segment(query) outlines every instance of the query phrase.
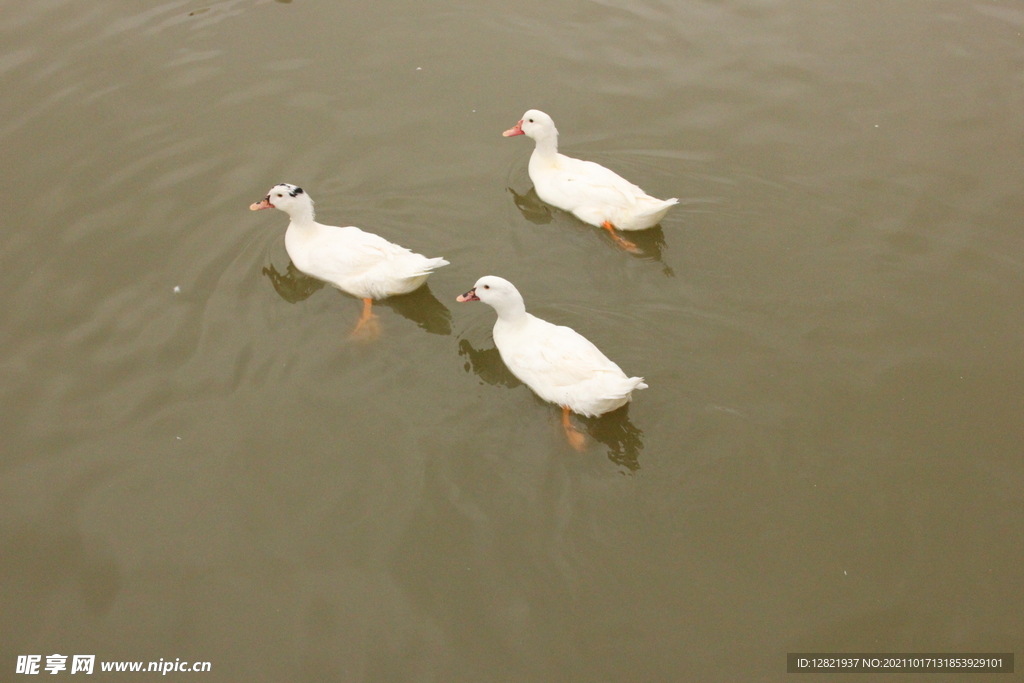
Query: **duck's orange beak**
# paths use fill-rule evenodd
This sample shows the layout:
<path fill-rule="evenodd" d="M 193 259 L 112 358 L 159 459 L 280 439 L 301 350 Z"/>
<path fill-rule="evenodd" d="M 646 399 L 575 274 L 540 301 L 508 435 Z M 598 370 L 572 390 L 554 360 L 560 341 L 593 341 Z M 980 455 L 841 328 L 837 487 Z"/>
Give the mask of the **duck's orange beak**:
<path fill-rule="evenodd" d="M 480 299 L 476 296 L 475 288 L 463 294 L 458 296 L 457 299 L 458 302 L 466 302 L 479 301 Z"/>
<path fill-rule="evenodd" d="M 524 135 L 524 131 L 522 129 L 523 120 L 520 120 L 514 127 L 503 132 L 502 136 L 508 137 L 520 135 Z"/>
<path fill-rule="evenodd" d="M 273 204 L 270 201 L 270 197 L 269 195 L 261 201 L 250 205 L 250 210 L 254 211 L 266 209 L 275 208 Z"/>

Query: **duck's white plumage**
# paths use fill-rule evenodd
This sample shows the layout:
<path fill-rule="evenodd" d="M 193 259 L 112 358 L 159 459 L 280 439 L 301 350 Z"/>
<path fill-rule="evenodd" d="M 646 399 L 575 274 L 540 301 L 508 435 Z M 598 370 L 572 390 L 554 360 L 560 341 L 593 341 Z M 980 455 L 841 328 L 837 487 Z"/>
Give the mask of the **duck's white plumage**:
<path fill-rule="evenodd" d="M 617 364 L 610 360 L 590 341 L 569 327 L 555 325 L 526 312 L 522 296 L 511 282 L 496 276 L 485 276 L 478 280 L 473 290 L 459 297 L 459 301 L 482 301 L 495 308 L 498 318 L 493 329 L 494 342 L 503 360 L 511 372 L 543 399 L 586 416 L 597 416 L 616 409 L 630 401 L 632 390 L 648 388 L 641 377 L 627 377 Z"/>
<path fill-rule="evenodd" d="M 276 208 L 288 214 L 291 219 L 285 234 L 285 247 L 296 268 L 307 274 L 330 283 L 355 296 L 366 299 L 377 299 L 411 292 L 420 287 L 434 269 L 449 264 L 444 258 L 429 258 L 392 243 L 377 235 L 354 227 L 340 227 L 324 225 L 315 221 L 312 199 L 302 189 L 290 184 L 279 184 L 272 188 L 265 199 L 250 206 L 252 210 Z"/>
<path fill-rule="evenodd" d="M 566 156 L 557 151 L 557 130 L 550 116 L 540 110 L 528 110 L 514 127 L 504 132 L 505 137 L 523 134 L 533 139 L 536 144 L 529 162 L 529 174 L 539 198 L 550 204 L 573 214 L 586 223 L 600 227 L 607 223 L 620 230 L 642 230 L 655 226 L 678 200 L 674 198 L 663 200 L 648 195 L 639 187 L 599 164 Z"/>

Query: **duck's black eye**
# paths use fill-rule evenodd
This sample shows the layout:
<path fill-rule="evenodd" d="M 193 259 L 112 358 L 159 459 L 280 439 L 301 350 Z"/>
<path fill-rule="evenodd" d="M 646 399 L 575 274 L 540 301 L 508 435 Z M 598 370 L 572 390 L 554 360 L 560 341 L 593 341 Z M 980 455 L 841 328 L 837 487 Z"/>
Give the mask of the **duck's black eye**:
<path fill-rule="evenodd" d="M 277 196 L 278 197 L 280 198 L 283 197 L 283 194 L 278 193 Z"/>
<path fill-rule="evenodd" d="M 489 285 L 484 284 L 484 289 L 489 289 Z"/>
<path fill-rule="evenodd" d="M 534 121 L 534 118 L 533 120 L 532 118 L 527 121 L 531 123 L 535 122 Z"/>

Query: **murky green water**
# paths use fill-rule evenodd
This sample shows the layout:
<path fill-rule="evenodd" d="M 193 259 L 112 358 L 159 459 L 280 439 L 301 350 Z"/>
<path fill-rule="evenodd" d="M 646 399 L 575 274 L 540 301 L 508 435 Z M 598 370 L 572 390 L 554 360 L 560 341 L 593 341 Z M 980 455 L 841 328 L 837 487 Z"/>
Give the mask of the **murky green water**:
<path fill-rule="evenodd" d="M 21 654 L 95 654 L 98 660 L 204 660 L 213 671 L 171 677 L 216 681 L 782 681 L 787 651 L 1007 652 L 1023 643 L 1024 479 L 1022 412 L 1024 9 L 1014 0 L 463 2 L 352 3 L 250 0 L 92 3 L 31 0 L 0 2 L 0 181 L 5 199 L 0 226 L 0 510 L 0 668 L 6 681 Z M 582 456 L 565 444 L 558 410 L 539 401 L 503 368 L 490 338 L 493 310 L 453 300 L 488 272 L 516 282 L 534 314 L 583 332 L 626 370 L 651 384 L 625 411 L 582 422 L 591 444 Z M 348 340 L 361 303 L 294 272 L 283 246 L 284 213 L 247 211 L 275 182 L 299 183 L 314 197 L 322 223 L 360 226 L 422 253 L 451 260 L 421 291 L 380 306 L 382 336 L 370 345 Z M 637 236 L 643 255 L 624 254 L 604 234 L 538 202 L 526 172 L 531 141 L 499 135 L 532 106 L 553 115 L 564 153 L 605 163 L 657 196 L 681 198 L 660 227 Z"/>

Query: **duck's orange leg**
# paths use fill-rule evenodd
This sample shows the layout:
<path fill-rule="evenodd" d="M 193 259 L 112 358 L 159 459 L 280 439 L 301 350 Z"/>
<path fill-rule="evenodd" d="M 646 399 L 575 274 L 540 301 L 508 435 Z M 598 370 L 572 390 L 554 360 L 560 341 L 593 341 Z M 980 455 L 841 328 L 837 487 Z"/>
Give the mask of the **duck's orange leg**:
<path fill-rule="evenodd" d="M 617 233 L 613 224 L 609 221 L 604 221 L 602 227 L 608 231 L 615 242 L 623 249 L 631 253 L 637 254 L 641 253 L 640 249 L 632 242 L 623 238 Z"/>
<path fill-rule="evenodd" d="M 380 332 L 378 317 L 372 313 L 372 304 L 373 300 L 370 298 L 363 298 L 364 305 L 362 315 L 351 335 L 354 338 L 359 338 L 367 340 L 372 339 L 378 336 Z"/>
<path fill-rule="evenodd" d="M 581 452 L 585 450 L 585 436 L 573 426 L 570 421 L 570 408 L 563 406 L 562 424 L 569 442 L 574 449 Z"/>

